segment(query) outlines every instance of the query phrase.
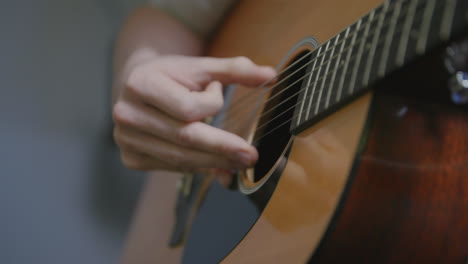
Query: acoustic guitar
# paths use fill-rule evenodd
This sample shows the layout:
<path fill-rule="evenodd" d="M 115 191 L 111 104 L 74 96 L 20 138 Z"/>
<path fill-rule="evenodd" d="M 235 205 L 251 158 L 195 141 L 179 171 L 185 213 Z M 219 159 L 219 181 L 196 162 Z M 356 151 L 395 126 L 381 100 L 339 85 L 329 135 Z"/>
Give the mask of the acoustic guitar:
<path fill-rule="evenodd" d="M 378 0 L 260 0 L 250 1 L 244 0 L 235 5 L 214 39 L 208 55 L 217 57 L 246 56 L 261 64 L 277 65 L 278 77 L 254 90 L 239 86 L 227 89 L 226 107 L 214 120 L 214 125 L 245 137 L 257 147 L 260 159 L 254 168 L 238 172 L 229 189 L 221 187 L 210 175 L 183 175 L 161 172 L 148 180 L 128 238 L 123 257 L 123 263 L 425 263 L 468 263 L 468 0 L 399 0 L 382 2 Z"/>

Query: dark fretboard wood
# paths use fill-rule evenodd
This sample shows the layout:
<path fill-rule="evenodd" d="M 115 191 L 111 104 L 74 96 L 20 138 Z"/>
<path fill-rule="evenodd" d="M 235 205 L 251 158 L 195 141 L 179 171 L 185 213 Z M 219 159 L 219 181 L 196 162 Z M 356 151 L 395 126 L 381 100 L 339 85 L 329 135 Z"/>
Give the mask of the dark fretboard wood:
<path fill-rule="evenodd" d="M 308 127 L 355 97 L 361 94 L 379 80 L 440 44 L 466 28 L 468 23 L 468 0 L 399 0 L 393 1 L 389 0 L 313 51 L 302 86 L 297 105 L 291 125 L 291 131 L 295 134 Z"/>

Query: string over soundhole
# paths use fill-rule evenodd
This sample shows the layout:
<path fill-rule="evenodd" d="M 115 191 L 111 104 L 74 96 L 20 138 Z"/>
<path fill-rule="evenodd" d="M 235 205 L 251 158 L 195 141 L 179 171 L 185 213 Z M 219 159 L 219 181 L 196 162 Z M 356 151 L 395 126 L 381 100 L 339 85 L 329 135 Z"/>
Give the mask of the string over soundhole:
<path fill-rule="evenodd" d="M 270 93 L 263 106 L 263 109 L 256 124 L 252 143 L 257 149 L 259 153 L 259 159 L 254 168 L 247 171 L 247 177 L 252 184 L 260 183 L 277 170 L 282 170 L 286 162 L 289 147 L 292 142 L 292 136 L 289 130 L 294 111 L 298 103 L 298 97 L 302 83 L 306 77 L 306 72 L 307 66 L 310 61 L 310 50 L 305 50 L 295 56 L 281 73 L 277 81 L 272 85 Z"/>

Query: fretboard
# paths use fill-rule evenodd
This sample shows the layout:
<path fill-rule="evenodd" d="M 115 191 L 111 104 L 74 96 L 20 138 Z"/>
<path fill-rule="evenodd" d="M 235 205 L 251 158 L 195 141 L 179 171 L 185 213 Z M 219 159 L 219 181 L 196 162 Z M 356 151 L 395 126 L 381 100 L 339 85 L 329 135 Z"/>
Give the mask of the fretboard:
<path fill-rule="evenodd" d="M 468 0 L 388 0 L 383 4 L 313 51 L 311 56 L 298 100 L 291 126 L 291 132 L 297 133 L 308 127 L 333 109 L 354 97 L 361 94 L 379 80 L 440 44 L 466 28 L 468 23 Z"/>

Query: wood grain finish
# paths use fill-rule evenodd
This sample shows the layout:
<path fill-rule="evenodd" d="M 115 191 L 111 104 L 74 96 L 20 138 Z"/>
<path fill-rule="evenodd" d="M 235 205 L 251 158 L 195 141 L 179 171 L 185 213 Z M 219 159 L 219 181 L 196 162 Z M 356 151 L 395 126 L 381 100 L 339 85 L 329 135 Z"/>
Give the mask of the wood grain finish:
<path fill-rule="evenodd" d="M 227 263 L 301 263 L 306 261 L 319 242 L 336 207 L 348 175 L 366 115 L 370 97 L 365 97 L 315 127 L 306 131 L 296 138 L 288 164 L 274 194 L 262 216 L 242 242 L 223 262 Z M 327 0 L 301 0 L 297 1 L 277 0 L 259 0 L 257 1 L 241 1 L 220 31 L 210 51 L 211 55 L 220 57 L 239 56 L 248 56 L 257 63 L 273 65 L 278 64 L 289 49 L 304 37 L 312 35 L 322 43 L 356 20 L 381 2 L 376 0 L 370 1 L 360 1 L 359 5 L 351 1 Z M 238 87 L 234 96 L 234 102 L 248 91 L 242 87 Z M 309 206 L 310 210 L 304 211 L 302 206 Z"/>
<path fill-rule="evenodd" d="M 367 143 L 356 159 L 354 172 L 349 185 L 349 189 L 342 203 L 342 207 L 321 246 L 312 259 L 312 263 L 334 263 L 341 262 L 345 259 L 363 263 L 466 263 L 468 255 L 468 106 L 451 104 L 447 86 L 449 75 L 445 69 L 443 61 L 445 50 L 441 48 L 395 73 L 377 86 L 366 135 Z"/>
<path fill-rule="evenodd" d="M 369 133 L 369 141 L 362 154 L 358 157 L 355 176 L 341 212 L 324 243 L 313 259 L 312 263 L 338 263 L 345 259 L 354 260 L 360 263 L 465 263 L 468 253 L 468 131 L 467 112 L 459 111 L 440 105 L 430 107 L 431 111 L 424 105 L 399 98 L 382 95 L 378 95 L 374 103 L 373 116 Z M 402 108 L 407 110 L 403 115 L 398 114 Z"/>
<path fill-rule="evenodd" d="M 381 2 L 380 0 L 361 0 L 359 5 L 352 1 L 332 0 L 261 0 L 249 1 L 243 0 L 238 3 L 227 18 L 212 43 L 207 55 L 219 57 L 247 56 L 257 63 L 276 66 L 291 47 L 306 36 L 314 35 L 320 42 L 324 42 Z M 122 259 L 122 263 L 180 263 L 183 247 L 169 250 L 167 243 L 173 219 L 173 207 L 175 203 L 176 191 L 175 185 L 179 175 L 161 172 L 153 175 L 148 180 L 133 222 Z M 294 152 L 294 159 L 302 159 L 299 154 L 312 147 L 303 137 L 311 138 L 315 145 L 324 140 L 323 137 L 330 137 L 340 144 L 341 150 L 334 154 L 347 157 L 347 161 L 338 164 L 339 172 L 332 173 L 341 180 L 332 180 L 329 187 L 339 193 L 343 183 L 344 171 L 349 167 L 361 125 L 358 121 L 356 128 L 347 128 L 343 126 L 338 130 L 326 128 L 317 133 L 307 132 L 308 136 L 300 136 L 296 145 L 303 141 L 305 145 Z M 283 248 L 285 244 L 279 240 L 270 239 L 276 236 L 284 237 L 283 231 L 297 236 L 303 229 L 297 229 L 292 226 L 294 221 L 305 221 L 298 218 L 287 224 L 276 220 L 273 212 L 267 217 L 262 217 L 254 228 L 252 234 L 261 241 L 277 243 L 275 248 L 265 248 L 254 255 L 251 248 L 245 247 L 234 254 L 246 252 L 245 256 L 257 256 L 250 261 L 255 261 L 267 257 L 266 253 Z M 368 99 L 364 100 L 349 108 L 358 116 L 338 115 L 330 124 L 340 125 L 338 121 L 349 118 L 363 121 Z M 331 210 L 336 199 L 328 191 L 321 195 L 327 202 L 326 217 L 330 217 Z M 310 232 L 315 233 L 315 244 L 318 240 L 318 235 L 323 233 L 326 218 L 317 219 L 321 226 L 317 228 L 304 227 Z M 288 169 L 296 175 L 303 175 L 302 169 L 291 162 Z M 302 245 L 302 253 L 296 258 L 304 260 L 307 256 L 305 252 L 314 247 L 310 245 Z M 247 90 L 239 86 L 233 100 L 244 95 Z M 273 259 L 271 263 L 290 260 L 283 254 L 283 258 Z M 249 235 L 246 242 L 256 244 L 254 237 Z M 291 190 L 286 187 L 277 197 L 283 193 L 287 195 Z M 227 261 L 237 262 L 234 257 L 229 257 Z M 346 131 L 354 131 L 352 138 Z M 329 184 L 325 181 L 321 183 L 325 186 Z M 339 135 L 346 134 L 343 139 Z M 289 248 L 295 247 L 293 242 Z"/>
<path fill-rule="evenodd" d="M 437 115 L 417 110 L 408 112 L 405 119 L 396 119 L 385 114 L 397 101 L 379 99 L 369 136 L 371 140 L 360 158 L 356 173 L 333 224 L 313 257 L 313 262 L 334 263 L 355 260 L 360 263 L 439 262 L 449 256 L 447 263 L 463 261 L 467 255 L 468 189 L 466 161 L 468 152 L 466 116 L 443 108 Z M 371 95 L 368 94 L 296 137 L 287 166 L 265 211 L 239 246 L 225 259 L 223 263 L 305 263 L 319 244 L 338 206 L 348 179 L 362 133 Z M 313 35 L 322 43 L 379 4 L 380 0 L 351 1 L 335 0 L 243 0 L 237 5 L 214 40 L 208 54 L 219 57 L 247 56 L 259 64 L 277 65 L 292 46 L 307 35 Z M 180 261 L 181 250 L 170 250 L 165 247 L 172 219 L 175 191 L 175 179 L 165 178 L 161 180 L 153 177 L 148 185 L 129 238 L 128 252 L 125 256 L 125 263 L 172 263 Z M 248 91 L 240 86 L 234 94 L 234 101 Z"/>
<path fill-rule="evenodd" d="M 269 203 L 258 221 L 236 249 L 225 259 L 224 263 L 303 263 L 310 257 L 325 231 L 337 205 L 348 176 L 367 112 L 370 94 L 358 100 L 317 125 L 296 137 L 286 168 Z"/>

